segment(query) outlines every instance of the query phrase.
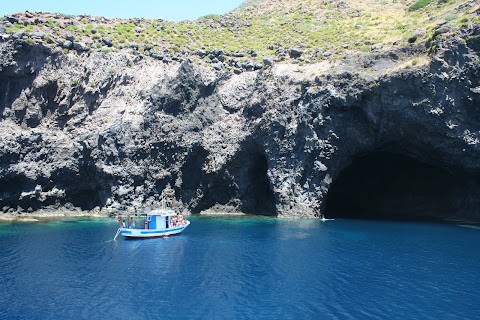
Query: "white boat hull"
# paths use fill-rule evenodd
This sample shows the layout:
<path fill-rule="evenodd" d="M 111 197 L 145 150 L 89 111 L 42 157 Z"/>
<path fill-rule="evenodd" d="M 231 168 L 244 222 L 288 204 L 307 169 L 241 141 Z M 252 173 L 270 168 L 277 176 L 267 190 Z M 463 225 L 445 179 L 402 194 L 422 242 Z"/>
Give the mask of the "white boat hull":
<path fill-rule="evenodd" d="M 187 223 L 184 225 L 169 228 L 157 229 L 138 229 L 120 228 L 120 234 L 126 238 L 151 238 L 160 237 L 178 234 L 184 230 L 190 223 L 188 220 Z"/>

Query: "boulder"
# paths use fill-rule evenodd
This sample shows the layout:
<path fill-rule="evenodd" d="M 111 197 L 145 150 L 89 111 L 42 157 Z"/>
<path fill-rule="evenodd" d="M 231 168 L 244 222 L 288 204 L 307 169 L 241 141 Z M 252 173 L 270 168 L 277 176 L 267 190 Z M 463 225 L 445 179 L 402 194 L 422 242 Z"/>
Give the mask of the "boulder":
<path fill-rule="evenodd" d="M 17 18 L 13 16 L 6 16 L 5 18 L 8 22 L 13 23 L 11 24 L 17 23 L 19 22 L 18 18 Z"/>
<path fill-rule="evenodd" d="M 12 36 L 13 39 L 21 39 L 26 35 L 24 31 L 19 31 L 15 33 Z"/>
<path fill-rule="evenodd" d="M 87 51 L 91 49 L 83 42 L 74 42 L 73 45 L 73 49 L 77 51 Z"/>
<path fill-rule="evenodd" d="M 218 62 L 214 64 L 213 63 L 213 68 L 216 70 L 221 70 L 223 68 L 223 64 L 222 62 Z"/>
<path fill-rule="evenodd" d="M 101 42 L 105 45 L 109 47 L 112 47 L 113 43 L 111 38 L 107 37 L 102 37 L 101 40 Z"/>
<path fill-rule="evenodd" d="M 447 26 L 443 26 L 438 28 L 434 31 L 434 35 L 435 37 L 441 34 L 444 34 L 450 32 L 450 28 Z"/>
<path fill-rule="evenodd" d="M 33 38 L 40 39 L 44 39 L 46 35 L 44 32 L 34 32 L 30 34 L 30 37 Z"/>
<path fill-rule="evenodd" d="M 412 36 L 407 39 L 408 43 L 412 43 L 411 44 L 416 42 L 417 41 L 417 37 L 418 36 L 414 35 Z"/>
<path fill-rule="evenodd" d="M 303 54 L 303 50 L 302 50 L 299 48 L 294 48 L 289 50 L 289 54 L 290 58 L 294 59 L 298 58 Z"/>
<path fill-rule="evenodd" d="M 207 54 L 206 52 L 200 49 L 197 49 L 195 52 L 195 54 L 199 56 L 200 58 L 204 58 Z"/>
<path fill-rule="evenodd" d="M 61 48 L 68 49 L 72 49 L 73 47 L 73 42 L 71 41 L 67 40 L 63 42 L 61 46 L 63 47 Z"/>
<path fill-rule="evenodd" d="M 273 66 L 274 62 L 272 58 L 270 57 L 267 57 L 263 58 L 263 64 L 266 66 Z"/>
<path fill-rule="evenodd" d="M 212 50 L 211 54 L 213 54 L 215 56 L 223 55 L 224 53 L 223 51 L 216 48 L 213 50 Z"/>

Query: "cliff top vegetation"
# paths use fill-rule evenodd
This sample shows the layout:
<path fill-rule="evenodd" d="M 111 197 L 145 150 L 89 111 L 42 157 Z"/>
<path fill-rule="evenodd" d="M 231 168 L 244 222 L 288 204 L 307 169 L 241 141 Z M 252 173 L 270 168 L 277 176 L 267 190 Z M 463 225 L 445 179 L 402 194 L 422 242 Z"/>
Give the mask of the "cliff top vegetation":
<path fill-rule="evenodd" d="M 253 65 L 265 58 L 277 62 L 293 60 L 301 64 L 341 58 L 345 53 L 366 52 L 424 42 L 432 38 L 439 26 L 452 32 L 480 24 L 480 3 L 472 0 L 276 0 L 249 0 L 233 11 L 224 15 L 208 15 L 193 21 L 173 22 L 138 18 L 132 19 L 109 19 L 104 17 L 80 16 L 69 16 L 58 13 L 36 12 L 23 12 L 5 16 L 0 31 L 4 40 L 21 38 L 30 42 L 43 42 L 52 47 L 59 47 L 66 51 L 101 51 L 106 52 L 127 50 L 134 54 L 150 56 L 154 58 L 180 60 L 193 56 L 195 60 L 213 63 L 223 62 L 226 56 L 251 59 Z"/>

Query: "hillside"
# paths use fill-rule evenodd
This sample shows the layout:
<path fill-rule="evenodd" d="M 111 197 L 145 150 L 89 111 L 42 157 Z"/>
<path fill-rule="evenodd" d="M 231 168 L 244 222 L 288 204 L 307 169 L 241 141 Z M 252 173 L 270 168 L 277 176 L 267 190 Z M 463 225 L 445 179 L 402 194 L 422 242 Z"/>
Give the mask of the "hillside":
<path fill-rule="evenodd" d="M 435 36 L 440 25 L 443 32 L 454 32 L 480 23 L 478 13 L 480 6 L 475 0 L 419 0 L 415 2 L 400 0 L 303 0 L 299 1 L 289 0 L 246 1 L 240 8 L 222 16 L 214 15 L 202 17 L 194 21 L 171 22 L 160 20 L 136 19 L 108 19 L 104 17 L 68 16 L 62 14 L 33 12 L 18 13 L 5 17 L 0 33 L 5 32 L 3 39 L 22 38 L 31 43 L 42 42 L 53 48 L 62 48 L 65 52 L 72 50 L 79 52 L 88 51 L 114 52 L 124 50 L 136 55 L 152 57 L 167 62 L 174 60 L 181 61 L 189 58 L 199 63 L 213 63 L 219 69 L 258 69 L 272 61 L 294 61 L 301 64 L 318 62 L 326 59 L 332 61 L 343 59 L 347 55 L 428 42 Z"/>
<path fill-rule="evenodd" d="M 108 214 L 126 210 L 143 210 L 159 206 L 159 195 L 167 185 L 176 191 L 177 208 L 187 213 L 231 212 L 307 218 L 355 214 L 379 216 L 409 215 L 480 220 L 480 45 L 479 4 L 475 1 L 362 1 L 252 1 L 223 16 L 211 16 L 192 21 L 174 22 L 140 19 L 118 19 L 31 12 L 19 13 L 4 17 L 0 33 L 0 199 L 1 218 L 40 212 L 66 214 L 81 212 Z"/>

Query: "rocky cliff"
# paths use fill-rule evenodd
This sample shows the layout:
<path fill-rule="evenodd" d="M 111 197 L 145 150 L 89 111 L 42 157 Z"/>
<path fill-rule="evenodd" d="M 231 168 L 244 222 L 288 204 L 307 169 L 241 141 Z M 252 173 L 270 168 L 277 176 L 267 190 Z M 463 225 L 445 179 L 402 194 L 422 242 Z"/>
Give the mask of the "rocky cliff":
<path fill-rule="evenodd" d="M 124 51 L 70 50 L 41 41 L 31 41 L 29 35 L 4 35 L 0 44 L 0 208 L 6 214 L 19 214 L 42 210 L 77 211 L 110 213 L 125 210 L 144 210 L 158 205 L 160 192 L 169 185 L 176 190 L 177 207 L 188 212 L 240 212 L 256 214 L 305 217 L 370 215 L 419 215 L 479 219 L 480 212 L 480 27 L 475 22 L 459 28 L 441 21 L 423 41 L 387 47 L 378 46 L 365 52 L 344 51 L 339 59 L 330 59 L 329 54 L 304 62 L 301 50 L 286 59 L 268 59 L 258 66 L 218 64 L 222 50 L 204 51 L 205 55 L 214 57 L 207 63 L 197 62 L 198 52 L 185 54 L 183 58 L 165 59 Z M 472 3 L 467 9 L 474 15 L 478 13 Z"/>

